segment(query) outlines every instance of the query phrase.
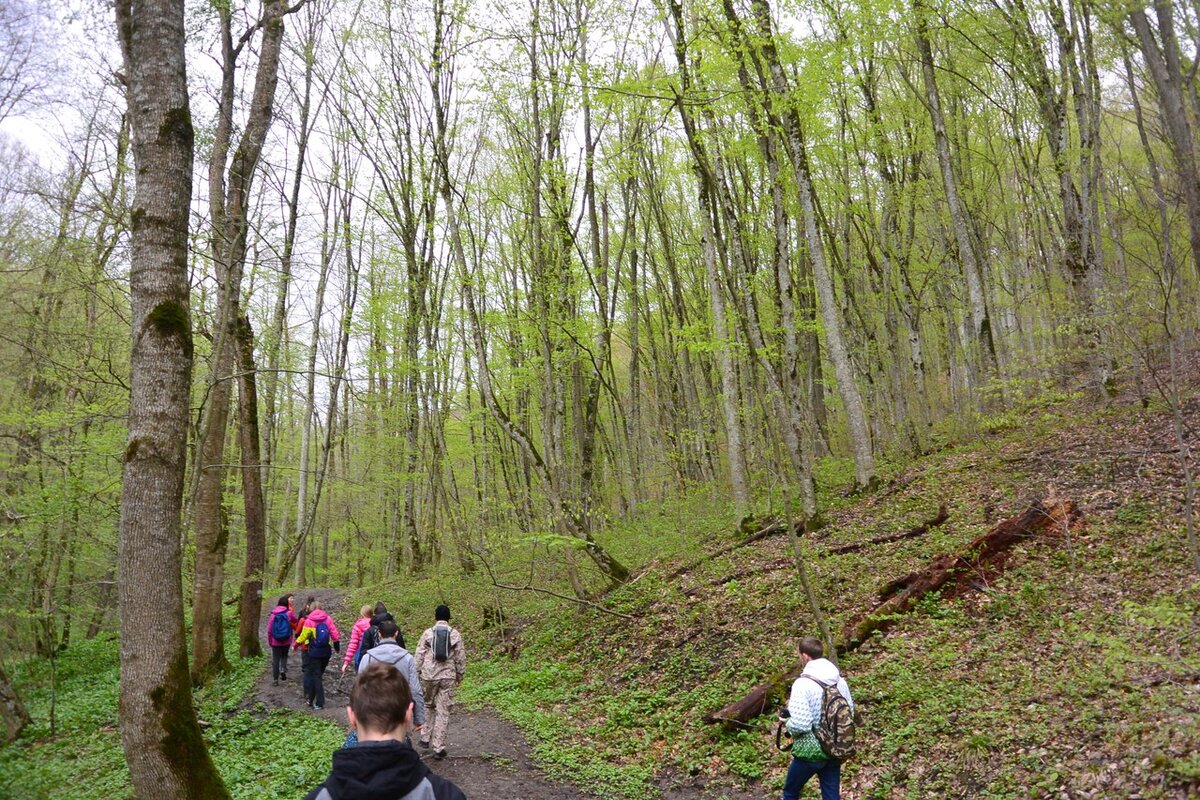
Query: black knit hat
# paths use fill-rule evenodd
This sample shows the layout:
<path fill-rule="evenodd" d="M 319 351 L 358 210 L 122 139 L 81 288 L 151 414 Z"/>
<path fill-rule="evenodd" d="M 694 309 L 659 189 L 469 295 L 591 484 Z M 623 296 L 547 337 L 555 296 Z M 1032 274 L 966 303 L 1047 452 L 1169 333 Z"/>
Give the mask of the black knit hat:
<path fill-rule="evenodd" d="M 451 618 L 450 608 L 446 605 L 438 605 L 435 611 L 435 620 L 440 621 L 445 621 L 449 622 Z"/>

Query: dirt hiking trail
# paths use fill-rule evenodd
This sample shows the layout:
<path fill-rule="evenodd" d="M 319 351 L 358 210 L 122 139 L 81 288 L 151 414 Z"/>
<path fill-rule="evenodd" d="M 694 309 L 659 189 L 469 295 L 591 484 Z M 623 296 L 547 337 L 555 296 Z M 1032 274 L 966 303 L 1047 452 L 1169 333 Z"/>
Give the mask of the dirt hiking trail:
<path fill-rule="evenodd" d="M 471 800 L 584 800 L 597 795 L 581 793 L 577 788 L 548 778 L 535 764 L 524 736 L 518 729 L 490 711 L 470 711 L 459 705 L 454 708 L 448 732 L 447 758 L 436 760 L 430 751 L 416 747 L 431 771 L 455 782 Z M 286 708 L 299 713 L 319 715 L 347 729 L 346 711 L 353 674 L 352 668 L 342 677 L 341 666 L 354 618 L 353 612 L 345 606 L 343 589 L 310 589 L 296 593 L 296 606 L 302 606 L 308 596 L 316 598 L 320 607 L 333 617 L 342 636 L 343 650 L 332 657 L 325 675 L 325 708 L 315 711 L 307 707 L 303 695 L 299 652 L 293 651 L 289 654 L 287 680 L 272 686 L 269 648 L 264 656 L 264 671 L 246 702 L 248 707 L 260 703 L 269 708 Z M 679 780 L 663 779 L 659 784 L 664 800 L 749 800 L 763 797 L 762 792 L 750 792 L 725 786 L 705 786 L 692 779 Z M 276 598 L 265 598 L 261 630 L 262 642 L 266 642 L 268 620 Z M 407 639 L 415 639 L 420 633 L 416 630 L 404 630 Z"/>

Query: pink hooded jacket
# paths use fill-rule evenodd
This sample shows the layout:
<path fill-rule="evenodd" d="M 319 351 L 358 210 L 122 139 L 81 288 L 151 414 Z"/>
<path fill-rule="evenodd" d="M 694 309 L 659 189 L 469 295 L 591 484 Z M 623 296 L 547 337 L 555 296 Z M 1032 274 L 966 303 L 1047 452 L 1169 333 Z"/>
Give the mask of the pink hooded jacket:
<path fill-rule="evenodd" d="M 361 643 L 363 636 L 372 623 L 370 617 L 364 618 L 360 617 L 354 624 L 351 631 L 350 640 L 343 661 L 343 665 L 349 665 L 353 660 Z"/>
<path fill-rule="evenodd" d="M 315 639 L 317 625 L 324 622 L 329 630 L 330 646 L 335 645 L 340 642 L 340 633 L 333 619 L 320 609 L 315 609 L 308 614 L 300 631 L 296 638 L 295 647 L 308 650 Z"/>
<path fill-rule="evenodd" d="M 289 628 L 294 629 L 298 618 L 287 607 L 277 605 L 272 611 L 267 621 L 268 643 L 270 647 L 291 645 L 292 637 L 290 634 L 287 639 L 283 640 L 276 639 L 271 633 L 271 624 L 275 615 L 281 613 L 285 614 L 289 622 Z"/>

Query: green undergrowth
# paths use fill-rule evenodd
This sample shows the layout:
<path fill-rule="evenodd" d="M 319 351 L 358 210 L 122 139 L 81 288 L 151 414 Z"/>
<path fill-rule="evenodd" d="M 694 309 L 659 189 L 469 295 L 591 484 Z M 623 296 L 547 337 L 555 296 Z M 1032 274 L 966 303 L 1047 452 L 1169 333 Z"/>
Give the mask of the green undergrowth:
<path fill-rule="evenodd" d="M 1180 482 L 1168 418 L 1160 408 L 1093 407 L 1065 396 L 1024 404 L 1020 414 L 979 415 L 971 438 L 949 428 L 932 432 L 928 456 L 882 462 L 880 488 L 852 493 L 853 465 L 845 459 L 823 459 L 816 470 L 824 526 L 799 540 L 813 584 L 834 635 L 873 603 L 882 584 L 920 569 L 940 554 L 962 552 L 973 539 L 1052 490 L 1083 505 L 1087 523 L 1067 535 L 1042 535 L 1016 545 L 1001 571 L 971 576 L 971 588 L 959 597 L 928 596 L 889 630 L 841 659 L 861 711 L 860 754 L 843 768 L 845 796 L 883 800 L 956 797 L 1004 798 L 1117 797 L 1176 800 L 1200 789 L 1200 588 L 1190 569 L 1179 510 Z M 656 798 L 673 782 L 704 781 L 710 798 L 775 795 L 789 760 L 773 749 L 773 714 L 730 732 L 700 719 L 795 664 L 795 639 L 817 631 L 785 537 L 776 535 L 712 558 L 703 556 L 736 545 L 747 529 L 713 488 L 695 487 L 686 497 L 645 504 L 631 520 L 610 519 L 596 539 L 633 573 L 625 586 L 607 587 L 568 539 L 550 534 L 489 534 L 489 549 L 465 574 L 451 553 L 435 568 L 350 590 L 337 622 L 348 626 L 358 605 L 384 600 L 413 644 L 440 601 L 449 603 L 468 643 L 468 674 L 458 696 L 465 706 L 493 708 L 523 731 L 541 768 L 604 800 Z M 95 796 L 122 797 L 129 791 L 116 726 L 117 652 L 112 640 L 75 644 L 59 659 L 58 738 L 48 738 L 48 666 L 42 661 L 15 665 L 14 676 L 38 721 L 19 743 L 0 751 L 1 795 L 21 786 L 21 797 L 48 797 L 64 785 L 87 785 Z M 320 780 L 342 735 L 337 726 L 305 715 L 243 706 L 264 659 L 243 662 L 196 698 L 212 753 L 236 797 L 294 796 Z M 902 532 L 933 518 L 944 503 L 949 519 L 918 536 L 835 555 L 832 549 Z M 571 595 L 566 566 L 571 556 L 592 593 L 589 606 L 533 590 Z M 780 517 L 789 498 L 777 489 L 759 493 L 754 523 Z M 232 621 L 227 651 L 237 650 Z"/>
<path fill-rule="evenodd" d="M 971 590 L 959 598 L 927 597 L 888 631 L 842 659 L 862 712 L 862 753 L 843 770 L 847 796 L 874 798 L 1141 796 L 1174 800 L 1200 789 L 1200 599 L 1200 586 L 1190 571 L 1177 506 L 1158 489 L 1178 483 L 1176 463 L 1120 455 L 1164 436 L 1164 415 L 1117 406 L 1097 410 L 1066 396 L 1022 405 L 1021 416 L 982 417 L 973 439 L 941 436 L 933 453 L 915 461 L 882 465 L 883 487 L 870 494 L 848 492 L 853 466 L 845 460 L 822 460 L 817 475 L 826 526 L 801 540 L 813 582 L 835 635 L 856 613 L 873 605 L 880 585 L 918 569 L 943 552 L 961 552 L 972 539 L 1053 489 L 1085 506 L 1088 522 L 1069 536 L 1045 535 L 1016 546 L 1001 573 L 975 576 Z M 664 780 L 694 775 L 714 787 L 765 795 L 779 791 L 788 760 L 772 748 L 771 714 L 733 732 L 700 720 L 795 663 L 795 639 L 816 630 L 784 539 L 778 536 L 698 564 L 700 554 L 737 541 L 737 520 L 701 496 L 607 529 L 601 541 L 636 567 L 634 582 L 596 597 L 609 613 L 532 595 L 486 595 L 523 623 L 515 637 L 500 647 L 491 631 L 471 630 L 477 650 L 460 697 L 468 704 L 493 707 L 524 731 L 544 768 L 604 798 L 657 798 Z M 950 520 L 918 537 L 830 556 L 828 549 L 906 530 L 934 517 L 944 502 Z M 759 503 L 778 515 L 786 498 L 763 496 Z"/>
<path fill-rule="evenodd" d="M 55 733 L 51 736 L 50 715 L 52 684 L 48 660 L 28 660 L 15 665 L 10 673 L 34 720 L 15 744 L 0 749 L 0 798 L 37 800 L 62 797 L 68 788 L 79 796 L 113 798 L 133 796 L 118 729 L 119 643 L 114 636 L 104 636 L 74 643 L 55 658 Z M 245 699 L 264 669 L 265 657 L 241 659 L 234 656 L 231 670 L 195 693 L 195 703 L 209 750 L 233 798 L 295 797 L 321 782 L 329 772 L 329 754 L 341 744 L 345 733 L 339 726 L 311 715 L 258 706 L 246 707 Z M 226 652 L 237 654 L 237 620 L 226 617 Z"/>

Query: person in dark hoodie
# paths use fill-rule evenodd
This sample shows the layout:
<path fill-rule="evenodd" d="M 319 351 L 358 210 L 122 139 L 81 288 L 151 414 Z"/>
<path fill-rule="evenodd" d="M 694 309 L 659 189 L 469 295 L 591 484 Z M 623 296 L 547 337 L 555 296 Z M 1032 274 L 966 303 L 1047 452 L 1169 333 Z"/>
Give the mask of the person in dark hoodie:
<path fill-rule="evenodd" d="M 465 794 L 454 784 L 430 772 L 406 740 L 411 729 L 414 704 L 408 682 L 398 671 L 382 663 L 367 665 L 359 674 L 351 690 L 348 714 L 349 724 L 358 732 L 358 745 L 334 751 L 332 759 L 332 771 L 325 781 L 307 794 L 305 800 L 466 800 Z"/>

